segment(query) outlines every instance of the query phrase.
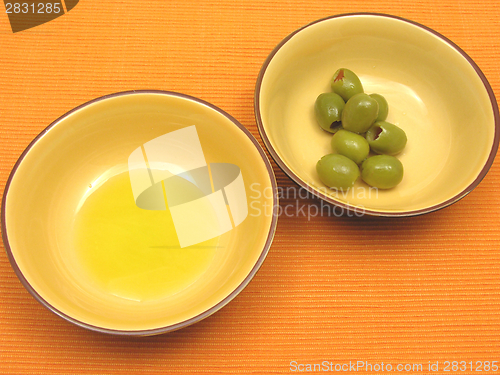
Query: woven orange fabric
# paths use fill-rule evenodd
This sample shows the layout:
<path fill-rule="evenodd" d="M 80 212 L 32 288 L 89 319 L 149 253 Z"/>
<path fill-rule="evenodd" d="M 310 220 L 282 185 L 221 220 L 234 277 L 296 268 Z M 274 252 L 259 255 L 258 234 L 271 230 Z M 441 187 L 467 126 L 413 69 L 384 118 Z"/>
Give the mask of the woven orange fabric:
<path fill-rule="evenodd" d="M 276 237 L 264 265 L 246 289 L 225 308 L 199 323 L 174 333 L 146 338 L 123 338 L 93 333 L 63 321 L 36 302 L 17 280 L 3 249 L 0 253 L 0 374 L 95 374 L 242 373 L 263 374 L 292 372 L 323 361 L 343 365 L 360 361 L 372 364 L 423 364 L 422 372 L 416 368 L 406 373 L 428 373 L 428 365 L 439 363 L 439 373 L 475 373 L 480 361 L 484 373 L 487 361 L 500 364 L 500 160 L 498 156 L 488 175 L 472 193 L 449 208 L 420 217 L 405 219 L 352 218 L 280 216 Z M 47 125 L 73 107 L 105 94 L 132 89 L 158 89 L 182 92 L 209 101 L 233 115 L 259 139 L 253 112 L 253 89 L 261 64 L 277 43 L 289 33 L 314 20 L 338 13 L 365 11 L 386 13 L 401 16 L 431 27 L 454 41 L 477 62 L 500 99 L 500 26 L 497 0 L 471 1 L 458 0 L 428 1 L 373 0 L 341 2 L 319 0 L 259 1 L 238 0 L 186 1 L 83 0 L 64 16 L 34 28 L 13 34 L 3 7 L 0 16 L 0 194 L 14 164 L 25 147 Z M 275 171 L 279 186 L 295 186 L 276 166 Z M 467 371 L 453 367 L 452 361 L 466 361 Z M 297 204 L 290 197 L 283 204 Z M 447 360 L 450 372 L 444 372 Z"/>

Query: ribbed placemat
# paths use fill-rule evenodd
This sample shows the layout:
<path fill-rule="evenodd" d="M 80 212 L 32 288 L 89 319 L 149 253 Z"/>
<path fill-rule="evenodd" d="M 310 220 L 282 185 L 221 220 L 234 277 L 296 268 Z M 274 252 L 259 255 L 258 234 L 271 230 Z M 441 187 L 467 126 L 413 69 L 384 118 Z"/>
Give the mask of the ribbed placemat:
<path fill-rule="evenodd" d="M 0 374 L 57 374 L 239 373 L 268 374 L 312 369 L 354 371 L 361 373 L 388 373 L 387 364 L 406 373 L 429 373 L 429 364 L 438 365 L 438 373 L 471 374 L 500 367 L 500 188 L 500 161 L 496 160 L 488 175 L 473 192 L 456 204 L 439 212 L 409 219 L 307 217 L 307 213 L 281 216 L 273 245 L 262 268 L 246 289 L 230 304 L 206 320 L 174 333 L 148 338 L 122 338 L 94 333 L 66 323 L 36 302 L 21 285 L 10 266 L 5 251 L 0 251 Z M 69 13 L 45 24 L 13 34 L 3 7 L 0 16 L 0 193 L 17 158 L 32 139 L 51 122 L 75 106 L 102 95 L 132 89 L 155 89 L 177 91 L 204 99 L 232 114 L 260 140 L 253 113 L 253 91 L 260 66 L 274 46 L 290 32 L 316 19 L 340 13 L 366 11 L 386 13 L 404 17 L 431 27 L 454 41 L 474 59 L 489 80 L 496 96 L 500 98 L 500 24 L 498 1 L 444 0 L 438 3 L 427 1 L 280 1 L 110 1 L 82 0 Z M 282 205 L 319 205 L 318 199 L 295 199 L 290 196 L 282 200 Z M 279 186 L 296 186 L 273 162 Z"/>

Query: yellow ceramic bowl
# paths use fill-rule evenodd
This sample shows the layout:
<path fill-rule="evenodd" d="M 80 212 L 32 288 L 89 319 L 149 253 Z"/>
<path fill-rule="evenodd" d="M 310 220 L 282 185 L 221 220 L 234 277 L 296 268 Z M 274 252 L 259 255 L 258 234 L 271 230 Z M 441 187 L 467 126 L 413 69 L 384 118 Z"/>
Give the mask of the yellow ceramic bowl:
<path fill-rule="evenodd" d="M 427 213 L 449 205 L 459 200 L 477 186 L 492 164 L 499 143 L 500 125 L 497 104 L 492 90 L 484 75 L 470 57 L 449 39 L 424 26 L 396 17 L 377 14 L 346 14 L 316 21 L 290 34 L 274 49 L 263 65 L 257 82 L 255 96 L 255 113 L 260 133 L 267 148 L 280 167 L 296 182 L 316 195 L 335 205 L 373 215 L 388 216 L 408 216 Z M 359 76 L 366 93 L 379 93 L 387 99 L 390 108 L 387 120 L 403 128 L 409 138 L 405 150 L 398 156 L 405 168 L 404 180 L 395 188 L 386 191 L 371 189 L 359 179 L 348 194 L 336 192 L 325 187 L 318 178 L 315 167 L 321 157 L 332 152 L 330 142 L 332 135 L 321 130 L 315 121 L 314 102 L 319 94 L 331 91 L 330 80 L 338 68 L 349 68 Z"/>
<path fill-rule="evenodd" d="M 138 91 L 114 94 L 86 103 L 56 120 L 33 141 L 17 162 L 6 186 L 2 204 L 2 234 L 10 261 L 21 282 L 38 301 L 60 316 L 78 325 L 101 332 L 129 335 L 150 335 L 178 329 L 203 319 L 224 306 L 247 285 L 265 259 L 274 235 L 277 217 L 276 186 L 271 166 L 259 144 L 248 131 L 227 113 L 203 101 L 177 93 L 153 91 Z"/>

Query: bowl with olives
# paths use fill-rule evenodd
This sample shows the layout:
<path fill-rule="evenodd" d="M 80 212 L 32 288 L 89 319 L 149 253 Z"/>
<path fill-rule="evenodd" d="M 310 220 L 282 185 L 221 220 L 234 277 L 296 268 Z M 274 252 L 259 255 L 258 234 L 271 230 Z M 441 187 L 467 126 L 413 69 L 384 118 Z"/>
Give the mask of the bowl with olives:
<path fill-rule="evenodd" d="M 493 162 L 500 140 L 500 116 L 492 88 L 476 63 L 458 46 L 444 36 L 425 26 L 396 16 L 368 13 L 357 13 L 332 16 L 311 23 L 293 32 L 277 45 L 265 61 L 258 76 L 255 93 L 255 115 L 260 135 L 269 152 L 281 169 L 301 187 L 332 204 L 376 216 L 411 216 L 428 213 L 451 205 L 473 190 L 485 176 Z"/>

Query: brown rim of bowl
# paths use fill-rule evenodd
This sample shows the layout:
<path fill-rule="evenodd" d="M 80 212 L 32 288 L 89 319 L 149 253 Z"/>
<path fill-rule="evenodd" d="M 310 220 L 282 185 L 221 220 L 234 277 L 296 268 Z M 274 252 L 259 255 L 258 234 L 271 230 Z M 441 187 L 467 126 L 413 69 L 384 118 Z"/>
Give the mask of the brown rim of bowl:
<path fill-rule="evenodd" d="M 58 118 L 33 139 L 23 152 L 14 166 L 6 184 L 3 196 L 1 210 L 1 225 L 3 242 L 11 265 L 22 284 L 36 300 L 53 313 L 76 325 L 96 332 L 126 336 L 150 336 L 174 331 L 191 325 L 200 321 L 221 309 L 237 296 L 249 283 L 260 268 L 266 257 L 274 237 L 277 224 L 278 197 L 277 192 L 277 185 L 271 164 L 264 151 L 253 135 L 240 123 L 228 113 L 212 104 L 200 99 L 188 95 L 170 91 L 154 90 L 133 90 L 110 94 L 89 101 L 71 110 Z M 265 244 L 259 257 L 252 269 L 238 287 L 222 300 L 203 313 L 181 322 L 168 326 L 144 330 L 118 330 L 105 328 L 89 324 L 75 319 L 60 311 L 44 300 L 30 284 L 25 277 L 14 259 L 8 238 L 6 223 L 6 200 L 11 182 L 20 164 L 31 149 L 43 135 L 71 114 L 83 108 L 100 101 L 115 97 L 136 94 L 157 94 L 177 97 L 193 101 L 206 106 L 222 114 L 240 129 L 251 141 L 257 149 L 266 166 L 273 190 L 273 208 L 271 224 Z"/>
<path fill-rule="evenodd" d="M 488 81 L 483 73 L 474 61 L 459 46 L 443 35 L 428 27 L 413 21 L 397 16 L 379 13 L 362 12 L 358 13 L 347 13 L 326 17 L 312 22 L 296 30 L 283 39 L 272 51 L 264 62 L 257 78 L 254 99 L 254 110 L 257 124 L 260 135 L 267 149 L 279 167 L 296 183 L 310 193 L 332 204 L 348 211 L 357 212 L 361 211 L 365 214 L 372 216 L 393 217 L 407 217 L 420 215 L 432 212 L 446 207 L 456 202 L 461 199 L 473 190 L 481 181 L 485 177 L 493 162 L 498 148 L 500 139 L 500 117 L 497 102 L 493 91 Z M 474 181 L 460 193 L 449 199 L 439 204 L 418 210 L 397 212 L 386 212 L 359 208 L 355 206 L 335 200 L 331 197 L 316 190 L 300 179 L 294 172 L 289 169 L 279 156 L 272 145 L 264 129 L 260 108 L 260 92 L 263 78 L 270 63 L 282 46 L 298 33 L 307 28 L 321 22 L 337 18 L 348 17 L 357 17 L 359 16 L 369 16 L 395 19 L 418 27 L 438 37 L 462 55 L 474 69 L 481 80 L 489 96 L 494 116 L 495 129 L 495 133 L 491 151 L 486 162 L 481 171 Z"/>

